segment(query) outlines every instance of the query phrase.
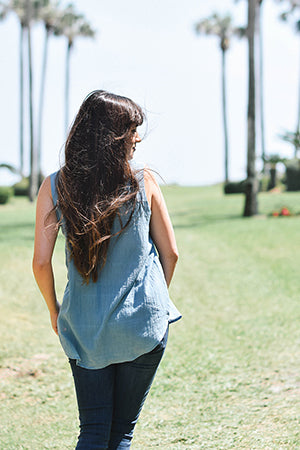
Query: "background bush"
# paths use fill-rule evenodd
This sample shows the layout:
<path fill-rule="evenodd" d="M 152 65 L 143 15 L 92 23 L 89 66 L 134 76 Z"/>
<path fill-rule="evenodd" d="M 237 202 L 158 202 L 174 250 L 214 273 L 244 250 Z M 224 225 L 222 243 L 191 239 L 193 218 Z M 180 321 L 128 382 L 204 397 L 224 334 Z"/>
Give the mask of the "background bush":
<path fill-rule="evenodd" d="M 28 196 L 29 184 L 29 177 L 23 177 L 20 181 L 13 186 L 15 196 Z"/>
<path fill-rule="evenodd" d="M 236 194 L 243 193 L 245 192 L 246 180 L 242 180 L 244 181 L 234 182 L 228 182 L 224 184 L 224 193 L 227 194 Z"/>
<path fill-rule="evenodd" d="M 13 194 L 13 190 L 11 187 L 3 186 L 1 187 L 0 185 L 0 204 L 6 204 L 9 200 L 9 199 Z"/>
<path fill-rule="evenodd" d="M 287 162 L 286 163 L 286 175 L 285 179 L 286 187 L 287 191 L 299 191 L 300 189 L 300 160 L 298 159 L 294 159 Z"/>
<path fill-rule="evenodd" d="M 224 193 L 227 194 L 241 194 L 245 193 L 246 184 L 247 180 L 241 180 L 243 181 L 235 182 L 228 182 L 224 184 Z M 275 187 L 274 185 L 270 183 L 270 176 L 264 175 L 259 177 L 259 192 L 266 192 L 271 188 Z M 281 178 L 281 183 L 283 182 Z"/>

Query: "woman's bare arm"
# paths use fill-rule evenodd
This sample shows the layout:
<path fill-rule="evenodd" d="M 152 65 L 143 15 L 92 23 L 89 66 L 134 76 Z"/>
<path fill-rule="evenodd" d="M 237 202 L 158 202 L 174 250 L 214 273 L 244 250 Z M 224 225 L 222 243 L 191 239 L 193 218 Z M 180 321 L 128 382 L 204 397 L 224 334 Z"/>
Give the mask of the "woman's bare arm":
<path fill-rule="evenodd" d="M 38 195 L 36 211 L 35 240 L 33 261 L 32 265 L 35 278 L 41 292 L 46 302 L 50 314 L 51 324 L 57 335 L 57 319 L 60 306 L 56 298 L 53 269 L 52 266 L 52 257 L 58 231 L 56 226 L 57 222 L 56 214 L 53 210 L 53 206 L 50 177 L 46 177 L 41 187 Z"/>
<path fill-rule="evenodd" d="M 144 170 L 145 187 L 147 198 L 152 212 L 150 224 L 150 234 L 157 249 L 164 273 L 167 285 L 169 287 L 175 268 L 178 258 L 178 252 L 173 227 L 168 212 L 164 199 L 158 184 L 153 175 L 149 169 Z"/>

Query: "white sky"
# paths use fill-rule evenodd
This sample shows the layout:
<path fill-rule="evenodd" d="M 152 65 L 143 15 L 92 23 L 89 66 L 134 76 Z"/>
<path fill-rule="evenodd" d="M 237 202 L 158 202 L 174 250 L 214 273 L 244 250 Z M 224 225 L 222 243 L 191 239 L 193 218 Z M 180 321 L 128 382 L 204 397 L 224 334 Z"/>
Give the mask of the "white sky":
<path fill-rule="evenodd" d="M 224 176 L 224 162 L 221 96 L 221 54 L 217 38 L 194 35 L 194 23 L 214 12 L 232 12 L 237 25 L 246 25 L 246 1 L 222 0 L 154 0 L 150 1 L 132 0 L 73 0 L 78 11 L 83 13 L 97 31 L 95 40 L 77 38 L 71 59 L 70 120 L 74 117 L 84 97 L 92 90 L 100 88 L 131 97 L 146 110 L 148 118 L 148 130 L 146 138 L 138 147 L 137 157 L 159 172 L 166 182 L 187 185 L 202 185 L 222 181 Z M 266 153 L 279 153 L 292 158 L 294 148 L 278 139 L 278 133 L 296 128 L 299 67 L 299 38 L 294 32 L 292 26 L 279 21 L 278 16 L 283 7 L 278 5 L 274 0 L 265 0 L 263 10 L 264 17 L 265 93 Z M 19 29 L 17 19 L 12 14 L 0 26 L 0 99 L 0 161 L 18 166 L 19 138 Z M 229 176 L 234 180 L 245 178 L 246 160 L 247 61 L 247 42 L 234 39 L 227 54 L 229 146 L 230 156 Z M 64 38 L 54 38 L 50 40 L 45 106 L 42 163 L 44 174 L 48 174 L 59 168 L 59 155 L 64 143 L 64 79 L 66 43 Z M 33 30 L 34 48 L 34 65 L 35 103 L 37 107 L 43 42 L 43 27 L 37 26 Z M 8 182 L 7 173 L 3 169 L 0 173 L 0 185 Z M 28 147 L 26 158 L 28 168 Z"/>

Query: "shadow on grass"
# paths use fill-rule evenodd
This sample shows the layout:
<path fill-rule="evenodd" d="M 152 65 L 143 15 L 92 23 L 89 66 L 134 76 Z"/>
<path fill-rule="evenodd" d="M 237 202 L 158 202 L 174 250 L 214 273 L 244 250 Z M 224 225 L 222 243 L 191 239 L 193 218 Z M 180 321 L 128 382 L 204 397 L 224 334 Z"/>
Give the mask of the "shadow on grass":
<path fill-rule="evenodd" d="M 0 225 L 0 242 L 5 243 L 13 241 L 13 242 L 17 242 L 27 240 L 34 240 L 34 222 L 15 222 L 17 223 L 10 224 Z"/>
<path fill-rule="evenodd" d="M 174 212 L 172 212 L 172 221 L 175 229 L 194 228 L 201 227 L 215 223 L 220 223 L 240 219 L 246 220 L 241 214 L 204 214 L 197 209 L 185 210 Z M 30 222 L 17 222 L 10 224 L 7 223 L 0 226 L 0 242 L 14 241 L 29 240 L 33 240 L 34 236 L 34 221 Z"/>
<path fill-rule="evenodd" d="M 215 215 L 208 214 L 206 215 L 197 211 L 193 212 L 189 211 L 180 211 L 182 212 L 172 213 L 172 219 L 173 225 L 175 229 L 190 228 L 195 228 L 210 225 L 214 223 L 218 223 L 227 222 L 233 220 L 242 220 L 246 219 L 240 214 L 239 215 L 235 214 L 213 214 Z"/>

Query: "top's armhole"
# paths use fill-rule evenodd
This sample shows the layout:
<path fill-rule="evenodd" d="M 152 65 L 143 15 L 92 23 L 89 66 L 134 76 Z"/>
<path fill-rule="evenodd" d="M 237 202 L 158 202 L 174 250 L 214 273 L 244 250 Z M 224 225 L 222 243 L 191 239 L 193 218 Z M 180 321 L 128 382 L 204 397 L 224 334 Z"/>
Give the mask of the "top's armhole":
<path fill-rule="evenodd" d="M 56 186 L 56 180 L 59 172 L 58 171 L 56 172 L 51 174 L 50 177 L 51 185 L 51 189 L 52 199 L 54 207 L 56 207 L 58 198 Z M 55 210 L 58 221 L 62 220 L 61 219 L 61 214 L 58 208 L 55 209 L 57 210 Z"/>
<path fill-rule="evenodd" d="M 146 194 L 145 183 L 145 173 L 146 167 L 139 169 L 136 173 L 136 177 L 139 183 L 139 186 L 141 199 L 144 205 L 147 209 L 150 214 L 151 212 L 151 210 L 149 202 Z"/>

